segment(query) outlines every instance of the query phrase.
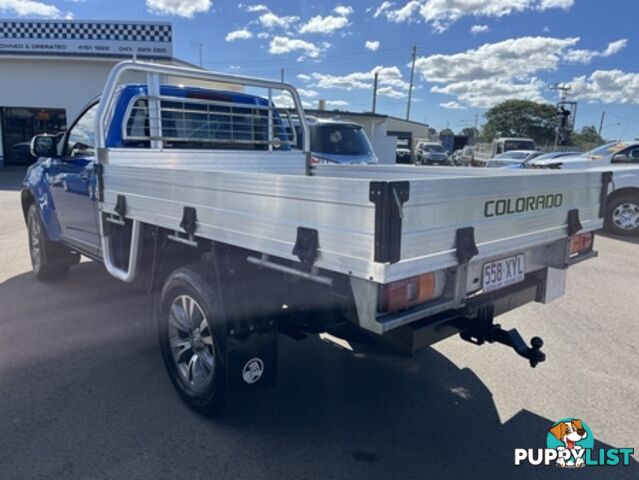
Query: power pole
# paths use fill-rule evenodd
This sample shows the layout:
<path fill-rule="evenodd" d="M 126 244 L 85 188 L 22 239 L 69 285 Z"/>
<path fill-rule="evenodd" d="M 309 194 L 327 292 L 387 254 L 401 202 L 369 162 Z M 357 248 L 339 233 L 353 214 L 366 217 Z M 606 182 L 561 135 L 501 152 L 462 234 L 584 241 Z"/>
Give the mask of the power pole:
<path fill-rule="evenodd" d="M 376 113 L 376 102 L 377 98 L 378 82 L 378 72 L 375 72 L 374 77 L 373 95 L 372 106 L 372 113 Z"/>
<path fill-rule="evenodd" d="M 605 116 L 606 112 L 604 111 L 602 111 L 599 128 L 598 132 L 599 136 L 601 136 L 604 123 Z"/>
<path fill-rule="evenodd" d="M 410 120 L 410 113 L 411 107 L 412 95 L 414 76 L 415 64 L 416 62 L 417 46 L 413 44 L 412 51 L 412 62 L 410 78 L 408 97 L 407 111 L 406 116 L 406 120 Z"/>
<path fill-rule="evenodd" d="M 202 43 L 198 43 L 199 49 L 199 66 L 202 67 L 203 63 L 203 45 Z"/>
<path fill-rule="evenodd" d="M 285 73 L 285 72 L 284 68 L 281 68 L 281 83 L 284 83 Z"/>

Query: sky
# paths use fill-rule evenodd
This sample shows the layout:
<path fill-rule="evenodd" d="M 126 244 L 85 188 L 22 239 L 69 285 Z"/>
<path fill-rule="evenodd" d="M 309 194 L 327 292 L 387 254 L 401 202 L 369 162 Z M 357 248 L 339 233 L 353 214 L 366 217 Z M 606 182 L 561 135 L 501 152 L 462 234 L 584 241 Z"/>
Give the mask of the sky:
<path fill-rule="evenodd" d="M 307 107 L 316 107 L 319 99 L 326 99 L 330 108 L 354 111 L 371 111 L 373 74 L 377 71 L 379 80 L 377 112 L 405 118 L 413 47 L 417 46 L 411 119 L 429 124 L 439 130 L 448 127 L 457 132 L 466 126 L 482 125 L 486 109 L 509 97 L 556 103 L 557 91 L 550 88 L 554 84 L 571 86 L 569 100 L 578 101 L 576 126 L 599 125 L 604 110 L 603 137 L 611 139 L 639 137 L 639 1 L 633 0 L 351 0 L 314 2 L 303 0 L 268 0 L 240 3 L 221 0 L 0 0 L 0 18 L 70 18 L 82 20 L 170 21 L 174 27 L 174 56 L 196 64 L 200 63 L 209 70 L 278 79 L 283 67 L 285 80 L 297 86 Z"/>

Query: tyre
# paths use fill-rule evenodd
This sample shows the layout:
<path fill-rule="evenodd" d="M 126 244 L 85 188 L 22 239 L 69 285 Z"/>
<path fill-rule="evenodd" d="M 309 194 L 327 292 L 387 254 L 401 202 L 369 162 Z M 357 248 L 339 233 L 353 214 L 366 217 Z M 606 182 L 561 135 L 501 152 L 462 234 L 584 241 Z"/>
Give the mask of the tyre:
<path fill-rule="evenodd" d="M 616 235 L 631 236 L 639 236 L 639 193 L 625 193 L 617 196 L 613 196 L 608 202 L 606 210 L 605 226 L 607 231 Z"/>
<path fill-rule="evenodd" d="M 51 241 L 48 237 L 43 225 L 37 208 L 35 204 L 31 204 L 27 213 L 27 223 L 29 243 L 29 250 L 33 272 L 37 279 L 41 281 L 52 281 L 61 279 L 67 274 L 71 265 L 78 262 L 79 255 L 73 254 L 61 244 Z"/>
<path fill-rule="evenodd" d="M 157 324 L 162 355 L 170 380 L 186 404 L 200 413 L 211 415 L 217 413 L 227 405 L 227 398 L 225 390 L 226 367 L 224 361 L 225 316 L 219 295 L 211 278 L 211 268 L 205 269 L 203 265 L 182 267 L 169 276 L 161 292 L 160 305 L 157 317 Z"/>

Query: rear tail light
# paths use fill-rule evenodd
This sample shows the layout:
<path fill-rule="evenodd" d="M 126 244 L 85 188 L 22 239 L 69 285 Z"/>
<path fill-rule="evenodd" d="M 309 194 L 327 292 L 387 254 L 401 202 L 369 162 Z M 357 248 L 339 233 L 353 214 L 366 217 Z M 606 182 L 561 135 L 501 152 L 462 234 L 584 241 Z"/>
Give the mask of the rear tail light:
<path fill-rule="evenodd" d="M 593 244 L 593 238 L 594 236 L 592 232 L 575 235 L 570 238 L 570 256 L 576 255 L 592 250 Z"/>
<path fill-rule="evenodd" d="M 320 163 L 320 159 L 314 156 L 311 156 L 311 164 L 313 164 L 315 165 Z"/>
<path fill-rule="evenodd" d="M 380 286 L 379 309 L 380 313 L 392 313 L 430 301 L 442 296 L 445 284 L 445 273 L 441 271 L 423 274 L 398 281 L 389 284 Z"/>

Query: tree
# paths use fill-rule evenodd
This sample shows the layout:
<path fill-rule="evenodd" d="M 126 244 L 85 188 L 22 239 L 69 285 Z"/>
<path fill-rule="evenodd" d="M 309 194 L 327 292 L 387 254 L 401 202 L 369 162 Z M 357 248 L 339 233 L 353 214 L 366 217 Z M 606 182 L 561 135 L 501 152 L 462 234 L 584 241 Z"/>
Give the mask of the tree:
<path fill-rule="evenodd" d="M 590 150 L 605 143 L 605 141 L 599 134 L 595 126 L 583 126 L 580 132 L 573 132 L 570 137 L 571 143 L 580 148 L 580 150 L 585 151 Z"/>
<path fill-rule="evenodd" d="M 487 120 L 483 127 L 483 136 L 490 140 L 500 137 L 520 137 L 531 138 L 539 145 L 546 145 L 554 143 L 557 115 L 555 106 L 550 104 L 533 102 L 534 101 L 512 99 L 499 103 L 484 113 Z"/>
<path fill-rule="evenodd" d="M 439 133 L 440 136 L 447 136 L 454 135 L 454 133 L 450 128 L 446 128 L 442 130 Z"/>
<path fill-rule="evenodd" d="M 459 133 L 459 135 L 464 136 L 469 138 L 476 138 L 480 136 L 480 133 L 478 129 L 474 127 L 464 127 Z"/>

